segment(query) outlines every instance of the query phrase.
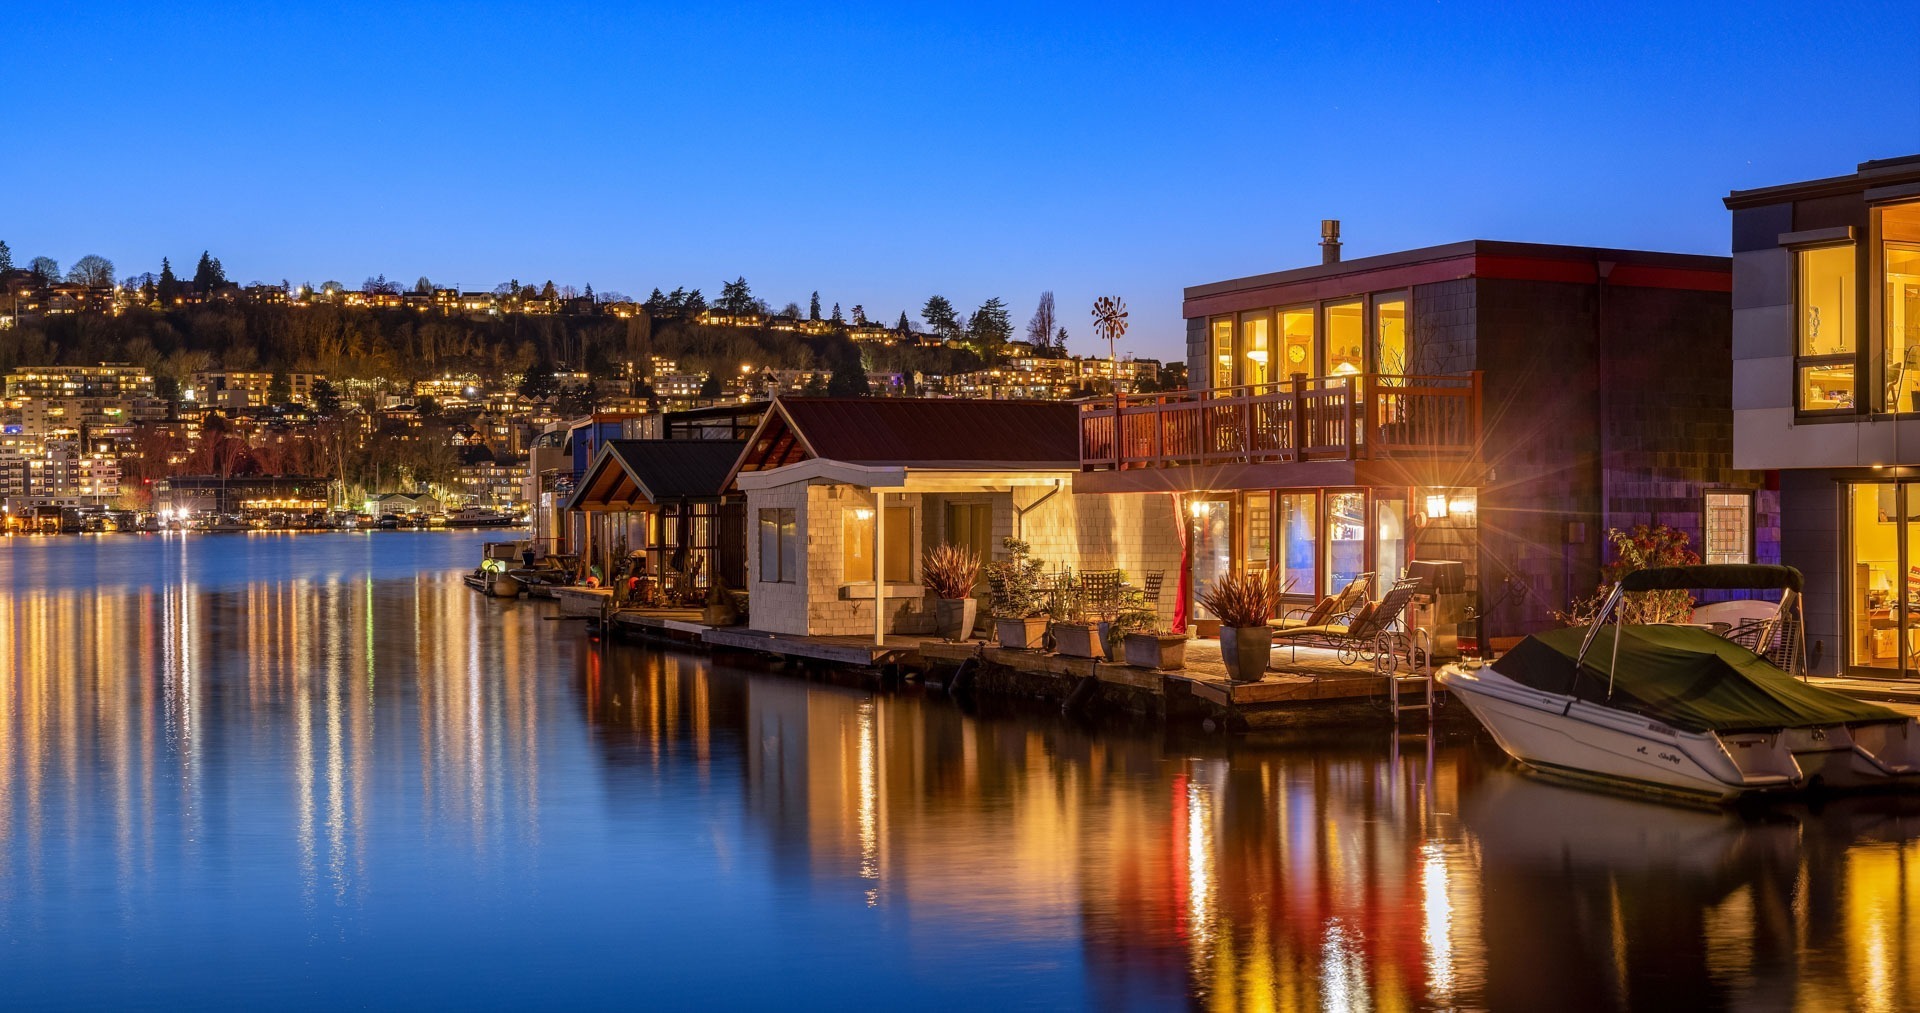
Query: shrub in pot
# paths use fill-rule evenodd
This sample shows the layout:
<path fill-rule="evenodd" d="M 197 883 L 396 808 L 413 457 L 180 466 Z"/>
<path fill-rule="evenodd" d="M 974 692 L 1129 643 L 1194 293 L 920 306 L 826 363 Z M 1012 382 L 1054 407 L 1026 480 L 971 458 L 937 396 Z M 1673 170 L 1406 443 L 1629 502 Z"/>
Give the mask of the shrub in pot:
<path fill-rule="evenodd" d="M 1184 668 L 1184 653 L 1188 638 L 1184 635 L 1167 633 L 1159 629 L 1156 615 L 1146 600 L 1143 592 L 1132 590 L 1123 598 L 1122 606 L 1110 632 L 1109 642 L 1119 642 L 1121 655 L 1128 665 L 1162 671 L 1176 671 Z"/>
<path fill-rule="evenodd" d="M 970 638 L 976 620 L 978 602 L 971 596 L 980 571 L 979 557 L 967 547 L 944 544 L 927 551 L 923 561 L 923 585 L 936 596 L 936 633 L 945 640 L 959 641 Z"/>
<path fill-rule="evenodd" d="M 1029 557 L 1028 543 L 1009 537 L 1002 540 L 1008 557 L 985 566 L 989 589 L 989 611 L 994 621 L 996 637 L 1002 648 L 1025 650 L 1042 650 L 1050 618 L 1048 598 L 1042 587 L 1043 562 Z"/>
<path fill-rule="evenodd" d="M 1268 570 L 1239 575 L 1231 575 L 1214 582 L 1198 596 L 1199 603 L 1215 615 L 1221 623 L 1220 640 L 1222 659 L 1231 680 L 1248 682 L 1259 681 L 1267 671 L 1273 634 L 1267 622 L 1277 609 L 1283 589 Z"/>

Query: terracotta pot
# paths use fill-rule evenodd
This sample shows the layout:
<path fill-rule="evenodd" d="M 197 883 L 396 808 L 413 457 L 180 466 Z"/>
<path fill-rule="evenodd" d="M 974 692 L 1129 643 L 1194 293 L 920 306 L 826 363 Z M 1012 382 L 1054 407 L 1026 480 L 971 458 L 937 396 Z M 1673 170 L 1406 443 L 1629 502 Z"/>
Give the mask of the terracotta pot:
<path fill-rule="evenodd" d="M 1004 648 L 1020 650 L 1038 650 L 1043 647 L 1049 619 L 1043 616 L 1020 619 L 996 619 L 995 626 L 998 643 Z"/>
<path fill-rule="evenodd" d="M 1150 634 L 1128 634 L 1123 639 L 1124 658 L 1128 665 L 1156 670 L 1171 671 L 1183 669 L 1187 637 L 1180 635 Z"/>
<path fill-rule="evenodd" d="M 1230 679 L 1237 682 L 1259 682 L 1268 669 L 1272 639 L 1272 629 L 1264 625 L 1256 627 L 1221 627 L 1220 642 L 1222 659 Z"/>
<path fill-rule="evenodd" d="M 936 599 L 936 632 L 942 639 L 950 641 L 963 641 L 971 636 L 977 617 L 978 601 L 972 598 L 954 599 Z"/>
<path fill-rule="evenodd" d="M 1065 657 L 1104 658 L 1099 632 L 1093 624 L 1079 623 L 1062 623 L 1051 626 L 1057 652 Z"/>

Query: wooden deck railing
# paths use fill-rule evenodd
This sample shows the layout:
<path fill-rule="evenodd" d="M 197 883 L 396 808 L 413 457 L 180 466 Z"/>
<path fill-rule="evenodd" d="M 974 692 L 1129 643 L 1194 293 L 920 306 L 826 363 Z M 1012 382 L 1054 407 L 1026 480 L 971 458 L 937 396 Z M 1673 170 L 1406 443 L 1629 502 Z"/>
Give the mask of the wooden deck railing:
<path fill-rule="evenodd" d="M 1481 373 L 1452 376 L 1419 376 L 1372 374 L 1311 378 L 1300 375 L 1273 384 L 1149 395 L 1085 402 L 1080 418 L 1081 469 L 1091 471 L 1218 464 L 1370 459 L 1404 455 L 1465 455 L 1473 452 L 1480 438 Z"/>

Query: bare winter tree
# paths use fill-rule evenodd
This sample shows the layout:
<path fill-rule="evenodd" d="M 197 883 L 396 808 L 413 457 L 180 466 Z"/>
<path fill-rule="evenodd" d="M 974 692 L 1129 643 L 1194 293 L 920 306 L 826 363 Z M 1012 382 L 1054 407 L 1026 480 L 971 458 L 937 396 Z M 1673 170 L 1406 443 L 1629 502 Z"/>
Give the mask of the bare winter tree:
<path fill-rule="evenodd" d="M 114 264 L 100 255 L 90 254 L 79 258 L 68 272 L 67 280 L 72 283 L 98 287 L 111 286 L 114 282 Z"/>
<path fill-rule="evenodd" d="M 1049 289 L 1041 294 L 1038 305 L 1027 327 L 1027 339 L 1033 346 L 1036 351 L 1045 351 L 1049 346 L 1057 325 L 1054 295 Z"/>

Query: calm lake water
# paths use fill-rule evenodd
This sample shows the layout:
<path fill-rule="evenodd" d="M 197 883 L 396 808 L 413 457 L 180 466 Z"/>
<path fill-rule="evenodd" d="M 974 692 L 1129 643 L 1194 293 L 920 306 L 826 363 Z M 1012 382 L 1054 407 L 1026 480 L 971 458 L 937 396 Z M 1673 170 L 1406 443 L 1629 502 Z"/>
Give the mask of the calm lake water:
<path fill-rule="evenodd" d="M 548 621 L 551 605 L 484 600 L 458 582 L 489 534 L 379 533 L 0 538 L 0 974 L 8 1008 L 744 1008 L 1602 1009 L 1632 1007 L 1902 1010 L 1920 999 L 1920 800 L 1862 799 L 1742 817 L 1651 805 L 1542 784 L 1514 774 L 1481 739 L 1344 730 L 1323 743 L 1281 748 L 1097 731 L 1047 716 L 981 717 L 934 695 L 873 695 L 689 654 L 589 643 L 579 623 Z"/>

